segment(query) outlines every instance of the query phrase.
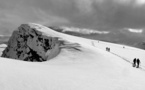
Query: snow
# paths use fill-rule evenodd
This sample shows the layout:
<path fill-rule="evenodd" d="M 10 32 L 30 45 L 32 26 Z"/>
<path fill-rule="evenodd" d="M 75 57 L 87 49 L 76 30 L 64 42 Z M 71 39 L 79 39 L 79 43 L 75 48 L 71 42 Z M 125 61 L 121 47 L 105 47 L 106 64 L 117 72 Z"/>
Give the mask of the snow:
<path fill-rule="evenodd" d="M 139 58 L 141 61 L 142 67 L 144 67 L 145 69 L 145 50 L 138 49 L 136 48 L 123 45 L 119 45 L 110 43 L 102 42 L 100 41 L 98 45 L 98 42 L 94 41 L 95 45 L 95 47 L 105 50 L 104 46 L 105 47 L 110 47 L 111 51 L 111 53 L 116 55 L 117 56 L 126 60 L 129 62 L 133 62 L 131 61 L 135 58 Z"/>
<path fill-rule="evenodd" d="M 2 51 L 8 46 L 5 44 L 0 44 L 0 57 L 2 53 Z"/>
<path fill-rule="evenodd" d="M 60 54 L 56 57 L 48 61 L 44 62 L 28 62 L 17 60 L 8 59 L 0 57 L 0 90 L 144 90 L 145 88 L 145 80 L 144 75 L 145 77 L 145 72 L 144 67 L 145 63 L 144 58 L 145 60 L 145 51 L 143 50 L 127 46 L 110 43 L 101 41 L 86 39 L 74 36 L 68 35 L 62 33 L 56 32 L 44 26 L 38 24 L 30 23 L 31 27 L 37 28 L 38 30 L 42 32 L 46 35 L 51 36 L 58 37 L 62 40 L 64 40 L 72 43 L 76 43 L 80 44 L 81 47 L 79 48 L 81 51 L 74 50 L 69 48 L 63 49 L 61 50 Z M 138 68 L 133 68 L 131 63 L 134 57 L 140 58 L 141 62 L 141 68 L 137 69 Z M 106 52 L 106 47 L 110 47 L 110 52 Z M 125 48 L 122 47 L 124 46 Z"/>
<path fill-rule="evenodd" d="M 4 48 L 8 46 L 5 44 L 0 44 L 0 48 Z"/>

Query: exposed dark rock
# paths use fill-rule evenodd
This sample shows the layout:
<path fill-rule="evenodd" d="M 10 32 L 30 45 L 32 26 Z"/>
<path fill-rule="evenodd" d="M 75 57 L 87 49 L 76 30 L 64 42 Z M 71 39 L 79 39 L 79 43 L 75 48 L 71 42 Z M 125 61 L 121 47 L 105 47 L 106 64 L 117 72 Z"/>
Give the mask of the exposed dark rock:
<path fill-rule="evenodd" d="M 60 42 L 59 42 L 57 37 L 45 36 L 41 34 L 43 33 L 39 31 L 34 28 L 32 28 L 27 24 L 23 24 L 17 29 L 19 30 L 15 30 L 10 38 L 8 42 L 8 44 L 7 48 L 3 51 L 2 57 L 10 58 L 14 59 L 18 59 L 26 61 L 39 61 L 39 62 L 48 60 L 54 57 L 58 54 L 60 50 L 59 48 Z"/>

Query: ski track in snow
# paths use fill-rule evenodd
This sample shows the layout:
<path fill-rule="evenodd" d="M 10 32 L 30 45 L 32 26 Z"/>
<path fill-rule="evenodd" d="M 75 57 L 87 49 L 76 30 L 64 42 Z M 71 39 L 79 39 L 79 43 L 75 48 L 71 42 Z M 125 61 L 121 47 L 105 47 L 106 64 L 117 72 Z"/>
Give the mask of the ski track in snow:
<path fill-rule="evenodd" d="M 72 43 L 76 43 L 80 44 L 81 48 L 78 48 L 82 51 L 78 51 L 70 49 L 62 49 L 59 55 L 56 57 L 48 61 L 44 62 L 28 62 L 10 59 L 2 58 L 0 58 L 0 90 L 145 90 L 145 73 L 142 71 L 138 69 L 132 67 L 131 63 L 132 63 L 133 58 L 140 58 L 141 62 L 141 69 L 144 70 L 145 61 L 145 51 L 140 49 L 134 48 L 127 46 L 126 45 L 124 49 L 122 45 L 114 44 L 101 41 L 86 39 L 61 33 L 59 33 L 41 25 L 37 24 L 30 24 L 33 25 L 31 26 L 36 28 L 42 32 L 46 35 L 57 36 L 61 39 Z M 111 49 L 110 52 L 105 51 L 107 46 Z"/>

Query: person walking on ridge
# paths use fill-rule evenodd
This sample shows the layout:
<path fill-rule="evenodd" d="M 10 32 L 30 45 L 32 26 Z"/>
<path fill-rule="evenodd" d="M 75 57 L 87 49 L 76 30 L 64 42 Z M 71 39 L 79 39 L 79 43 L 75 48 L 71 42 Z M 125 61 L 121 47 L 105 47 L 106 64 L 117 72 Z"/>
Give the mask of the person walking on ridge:
<path fill-rule="evenodd" d="M 135 57 L 133 60 L 133 67 L 137 67 L 136 66 L 137 59 Z"/>
<path fill-rule="evenodd" d="M 138 59 L 136 60 L 137 64 L 136 68 L 139 68 L 140 64 L 140 60 Z"/>

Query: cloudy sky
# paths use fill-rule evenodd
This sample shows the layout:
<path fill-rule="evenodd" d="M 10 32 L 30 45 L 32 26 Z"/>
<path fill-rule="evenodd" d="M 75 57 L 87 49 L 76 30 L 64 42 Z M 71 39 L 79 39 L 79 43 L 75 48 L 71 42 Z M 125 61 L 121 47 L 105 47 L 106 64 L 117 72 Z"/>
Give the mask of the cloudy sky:
<path fill-rule="evenodd" d="M 50 26 L 53 25 L 65 25 L 79 27 L 95 29 L 106 30 L 115 30 L 123 28 L 145 29 L 145 0 L 0 0 L 0 33 L 6 34 L 7 33 L 11 33 L 11 31 L 17 28 L 20 24 L 30 22 L 34 22 L 39 23 Z"/>

